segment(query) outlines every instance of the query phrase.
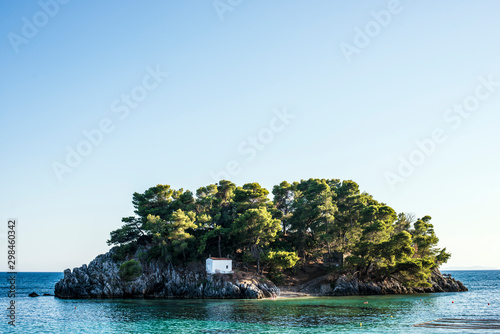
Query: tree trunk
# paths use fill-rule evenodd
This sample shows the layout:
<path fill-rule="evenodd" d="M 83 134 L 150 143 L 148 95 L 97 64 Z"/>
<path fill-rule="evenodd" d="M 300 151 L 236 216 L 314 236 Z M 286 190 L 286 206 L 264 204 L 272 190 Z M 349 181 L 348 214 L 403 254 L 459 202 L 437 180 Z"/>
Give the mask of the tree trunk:
<path fill-rule="evenodd" d="M 330 244 L 331 243 L 327 242 L 328 258 L 328 266 L 332 265 L 331 264 L 331 251 Z"/>
<path fill-rule="evenodd" d="M 142 236 L 146 235 L 144 233 L 137 223 L 134 223 L 135 226 L 141 234 L 141 236 Z"/>
<path fill-rule="evenodd" d="M 219 232 L 218 239 L 218 249 L 220 259 L 222 257 L 221 254 L 221 236 Z"/>

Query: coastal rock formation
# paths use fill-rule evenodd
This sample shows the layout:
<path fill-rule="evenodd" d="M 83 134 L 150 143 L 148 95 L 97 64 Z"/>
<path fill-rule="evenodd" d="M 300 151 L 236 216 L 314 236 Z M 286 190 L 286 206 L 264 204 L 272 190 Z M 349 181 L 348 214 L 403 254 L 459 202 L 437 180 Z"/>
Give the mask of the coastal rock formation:
<path fill-rule="evenodd" d="M 152 261 L 148 263 L 140 262 L 144 273 L 132 281 L 122 280 L 119 274 L 119 265 L 112 259 L 112 251 L 97 257 L 87 265 L 71 270 L 67 268 L 64 272 L 64 277 L 55 286 L 55 296 L 65 299 L 100 298 L 241 298 L 256 299 L 279 294 L 279 289 L 268 281 L 264 281 L 247 284 L 232 279 L 231 274 L 221 275 L 209 275 L 204 272 L 175 267 L 158 261 Z"/>
<path fill-rule="evenodd" d="M 309 282 L 303 286 L 301 290 L 325 296 L 371 295 L 394 294 L 429 293 L 444 292 L 459 292 L 468 290 L 461 282 L 454 279 L 450 276 L 441 274 L 436 268 L 432 273 L 429 282 L 432 286 L 428 287 L 407 287 L 396 280 L 391 278 L 378 282 L 371 281 L 367 282 L 358 280 L 356 277 L 348 277 L 345 275 L 340 275 L 336 279 L 334 275 L 329 275 L 318 278 L 315 282 Z"/>
<path fill-rule="evenodd" d="M 98 256 L 87 265 L 64 271 L 64 277 L 55 286 L 55 296 L 65 299 L 102 298 L 212 298 L 216 299 L 233 298 L 257 299 L 279 295 L 281 291 L 273 283 L 261 276 L 256 276 L 249 280 L 240 279 L 242 275 L 222 274 L 210 275 L 200 268 L 195 269 L 181 268 L 155 260 L 148 262 L 141 261 L 142 273 L 139 277 L 130 281 L 122 279 L 119 274 L 119 263 L 113 260 L 113 249 L 109 252 Z M 432 286 L 426 287 L 407 287 L 393 278 L 389 278 L 383 281 L 367 281 L 361 280 L 356 277 L 338 273 L 321 276 L 311 280 L 306 283 L 294 288 L 286 288 L 287 291 L 305 295 L 330 296 L 401 294 L 447 292 L 459 292 L 468 290 L 461 282 L 454 279 L 449 275 L 442 274 L 436 269 L 432 272 L 429 282 Z M 133 258 L 138 258 L 139 250 Z"/>

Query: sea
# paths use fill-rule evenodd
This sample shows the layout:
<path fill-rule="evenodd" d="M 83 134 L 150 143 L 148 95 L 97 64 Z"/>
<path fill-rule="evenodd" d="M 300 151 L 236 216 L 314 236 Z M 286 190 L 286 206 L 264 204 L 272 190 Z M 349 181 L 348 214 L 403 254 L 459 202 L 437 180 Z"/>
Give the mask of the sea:
<path fill-rule="evenodd" d="M 141 299 L 91 300 L 63 300 L 42 294 L 54 294 L 54 284 L 63 277 L 63 273 L 37 273 L 21 272 L 16 275 L 15 299 L 9 297 L 10 286 L 8 273 L 1 273 L 1 333 L 481 333 L 500 333 L 500 329 L 487 329 L 497 325 L 500 318 L 500 271 L 446 271 L 469 288 L 469 292 L 401 295 L 339 297 L 323 297 L 251 300 L 207 300 L 179 299 L 145 300 Z M 11 300 L 15 300 L 15 327 L 9 324 L 10 306 Z M 36 292 L 40 297 L 29 297 L 30 292 Z"/>

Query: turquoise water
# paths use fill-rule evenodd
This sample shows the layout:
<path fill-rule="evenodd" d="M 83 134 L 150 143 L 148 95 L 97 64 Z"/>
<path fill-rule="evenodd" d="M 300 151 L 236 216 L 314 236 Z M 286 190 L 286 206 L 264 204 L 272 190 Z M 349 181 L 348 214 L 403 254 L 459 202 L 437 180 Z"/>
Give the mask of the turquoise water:
<path fill-rule="evenodd" d="M 15 329 L 7 325 L 6 308 L 8 304 L 6 273 L 1 273 L 2 287 L 1 299 L 3 314 L 0 332 L 27 333 L 339 333 L 464 333 L 472 331 L 412 327 L 416 324 L 440 318 L 463 318 L 500 319 L 500 271 L 458 271 L 450 273 L 469 288 L 470 292 L 389 296 L 310 298 L 267 300 L 60 300 L 51 296 L 32 298 L 27 296 L 30 292 L 53 293 L 54 284 L 62 277 L 62 273 L 18 273 L 17 278 L 17 325 Z M 487 330 L 475 330 L 474 333 L 487 333 Z"/>

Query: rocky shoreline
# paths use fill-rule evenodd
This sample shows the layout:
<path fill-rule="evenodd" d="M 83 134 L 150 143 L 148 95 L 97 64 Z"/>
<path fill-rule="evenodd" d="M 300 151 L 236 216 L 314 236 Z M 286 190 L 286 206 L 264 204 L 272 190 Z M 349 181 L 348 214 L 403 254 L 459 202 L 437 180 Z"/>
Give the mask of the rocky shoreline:
<path fill-rule="evenodd" d="M 109 298 L 210 298 L 219 299 L 232 298 L 259 299 L 279 294 L 279 289 L 268 280 L 251 283 L 241 283 L 237 280 L 232 279 L 231 275 L 210 275 L 203 272 L 177 268 L 171 265 L 153 261 L 146 263 L 141 262 L 143 269 L 143 274 L 136 279 L 131 281 L 122 280 L 119 275 L 119 265 L 112 259 L 112 252 L 98 256 L 87 265 L 71 270 L 67 268 L 64 272 L 64 277 L 55 286 L 55 296 L 64 299 Z"/>
<path fill-rule="evenodd" d="M 280 289 L 262 276 L 257 279 L 241 281 L 231 274 L 221 275 L 210 275 L 199 269 L 176 268 L 170 264 L 165 264 L 159 261 L 141 262 L 143 273 L 136 279 L 129 281 L 122 280 L 119 274 L 119 265 L 113 260 L 112 251 L 97 257 L 87 265 L 64 271 L 64 277 L 55 286 L 55 297 L 65 299 L 104 298 L 191 298 L 232 299 L 242 298 L 247 299 L 259 299 L 280 295 Z M 401 294 L 447 292 L 459 292 L 468 290 L 461 282 L 441 273 L 436 268 L 432 273 L 430 280 L 431 287 L 406 287 L 394 279 L 387 279 L 381 282 L 366 282 L 352 276 L 333 274 L 323 276 L 310 281 L 298 287 L 286 289 L 290 296 L 335 296 Z"/>
<path fill-rule="evenodd" d="M 379 282 L 360 280 L 356 277 L 344 275 L 325 275 L 300 286 L 295 291 L 301 293 L 305 293 L 316 296 L 339 296 L 362 295 L 410 294 L 421 293 L 458 292 L 468 291 L 464 284 L 448 275 L 440 273 L 439 269 L 435 269 L 432 273 L 429 282 L 432 285 L 428 287 L 406 287 L 396 280 L 392 278 Z"/>

